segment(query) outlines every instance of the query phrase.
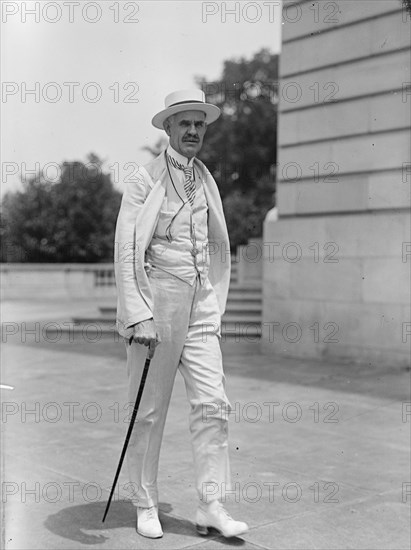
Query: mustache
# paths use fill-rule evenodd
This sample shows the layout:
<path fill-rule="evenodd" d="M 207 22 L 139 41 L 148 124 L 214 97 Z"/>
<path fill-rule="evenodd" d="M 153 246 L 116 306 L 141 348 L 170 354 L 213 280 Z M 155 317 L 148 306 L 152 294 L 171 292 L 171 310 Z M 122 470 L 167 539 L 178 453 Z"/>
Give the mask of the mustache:
<path fill-rule="evenodd" d="M 193 138 L 189 139 L 187 138 L 182 140 L 184 141 L 182 142 L 191 142 L 198 143 L 199 141 L 199 139 L 191 139 Z"/>

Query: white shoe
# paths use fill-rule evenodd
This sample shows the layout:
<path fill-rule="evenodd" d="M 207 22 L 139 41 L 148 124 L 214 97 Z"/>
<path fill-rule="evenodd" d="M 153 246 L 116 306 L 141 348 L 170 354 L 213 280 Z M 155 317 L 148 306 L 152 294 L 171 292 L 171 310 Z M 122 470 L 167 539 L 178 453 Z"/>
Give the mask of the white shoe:
<path fill-rule="evenodd" d="M 161 538 L 163 535 L 163 533 L 160 522 L 158 518 L 157 508 L 154 506 L 147 508 L 137 507 L 137 532 L 141 535 L 145 537 L 152 538 Z"/>
<path fill-rule="evenodd" d="M 196 517 L 196 524 L 197 532 L 201 535 L 207 535 L 209 528 L 213 528 L 217 530 L 225 537 L 235 537 L 243 534 L 247 532 L 249 528 L 245 522 L 235 521 L 227 512 L 218 500 L 215 500 L 208 504 L 200 504 Z"/>

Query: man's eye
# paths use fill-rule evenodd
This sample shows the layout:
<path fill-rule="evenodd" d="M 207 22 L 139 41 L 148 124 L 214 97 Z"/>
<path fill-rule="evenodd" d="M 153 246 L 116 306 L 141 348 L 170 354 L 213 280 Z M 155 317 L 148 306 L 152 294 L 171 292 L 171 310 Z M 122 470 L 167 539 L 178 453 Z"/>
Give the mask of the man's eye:
<path fill-rule="evenodd" d="M 204 126 L 204 122 L 197 122 L 196 125 L 197 128 L 203 128 Z"/>

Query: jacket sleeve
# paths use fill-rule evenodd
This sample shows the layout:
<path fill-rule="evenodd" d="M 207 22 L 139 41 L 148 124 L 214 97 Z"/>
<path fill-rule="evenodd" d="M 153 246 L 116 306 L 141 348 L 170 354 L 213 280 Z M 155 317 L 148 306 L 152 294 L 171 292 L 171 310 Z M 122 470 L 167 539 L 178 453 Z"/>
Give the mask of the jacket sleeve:
<path fill-rule="evenodd" d="M 139 322 L 151 318 L 153 314 L 140 292 L 137 282 L 135 267 L 136 261 L 141 261 L 141 256 L 136 246 L 136 219 L 150 191 L 150 186 L 147 180 L 148 174 L 139 171 L 137 175 L 137 181 L 128 182 L 124 192 L 116 224 L 114 268 L 118 299 L 117 321 L 126 329 Z"/>

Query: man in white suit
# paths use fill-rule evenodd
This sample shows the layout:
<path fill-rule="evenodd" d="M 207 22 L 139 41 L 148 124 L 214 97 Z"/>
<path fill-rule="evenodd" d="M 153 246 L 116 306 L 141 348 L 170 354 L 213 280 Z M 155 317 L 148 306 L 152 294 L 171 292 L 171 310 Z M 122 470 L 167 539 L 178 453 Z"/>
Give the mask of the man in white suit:
<path fill-rule="evenodd" d="M 227 437 L 227 413 L 231 408 L 225 392 L 219 329 L 226 304 L 230 275 L 230 253 L 228 236 L 219 191 L 208 169 L 195 157 L 201 148 L 207 125 L 215 121 L 221 113 L 217 106 L 205 102 L 202 90 L 181 90 L 167 95 L 164 109 L 154 116 L 152 123 L 157 128 L 165 130 L 169 138 L 169 147 L 155 159 L 140 169 L 138 181 L 129 183 L 124 193 L 116 227 L 116 247 L 115 272 L 118 295 L 117 328 L 127 342 L 127 371 L 129 379 L 129 401 L 135 402 L 148 345 L 153 356 L 128 453 L 129 476 L 135 490 L 133 501 L 137 508 L 137 531 L 144 536 L 157 539 L 163 535 L 158 516 L 157 470 L 162 437 L 171 394 L 177 369 L 183 374 L 190 407 L 189 420 L 195 468 L 196 487 L 199 499 L 196 520 L 198 533 L 206 535 L 210 526 L 228 537 L 245 533 L 249 529 L 245 523 L 233 520 L 224 509 L 221 501 L 230 486 L 230 474 Z"/>

